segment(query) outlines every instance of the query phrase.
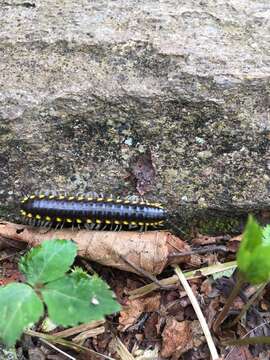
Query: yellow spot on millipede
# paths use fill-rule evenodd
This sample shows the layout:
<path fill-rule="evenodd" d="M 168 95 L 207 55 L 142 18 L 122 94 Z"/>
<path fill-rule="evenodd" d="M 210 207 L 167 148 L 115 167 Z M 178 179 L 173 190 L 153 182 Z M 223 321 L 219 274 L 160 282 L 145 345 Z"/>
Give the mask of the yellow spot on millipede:
<path fill-rule="evenodd" d="M 66 220 L 67 223 L 72 223 L 72 219 L 68 218 Z"/>
<path fill-rule="evenodd" d="M 129 200 L 125 200 L 124 203 L 125 204 L 129 204 L 131 202 Z"/>
<path fill-rule="evenodd" d="M 95 199 L 99 202 L 103 201 L 104 200 L 101 196 L 100 198 Z"/>
<path fill-rule="evenodd" d="M 28 212 L 27 217 L 32 218 L 32 214 L 30 212 L 29 214 Z"/>
<path fill-rule="evenodd" d="M 114 200 L 112 198 L 108 198 L 107 197 L 106 202 L 112 202 Z"/>
<path fill-rule="evenodd" d="M 86 223 L 90 224 L 88 223 L 92 223 L 92 220 L 91 219 L 87 219 L 86 222 Z"/>
<path fill-rule="evenodd" d="M 68 196 L 68 200 L 74 200 L 75 197 L 74 196 L 70 196 L 69 198 Z"/>
<path fill-rule="evenodd" d="M 134 221 L 133 221 L 129 224 L 133 225 L 137 225 L 138 224 Z"/>
<path fill-rule="evenodd" d="M 56 221 L 58 222 L 62 222 L 62 218 L 58 217 L 56 217 Z"/>
<path fill-rule="evenodd" d="M 34 195 L 32 195 L 28 198 L 33 199 L 35 199 L 36 196 Z"/>
<path fill-rule="evenodd" d="M 101 222 L 101 220 L 97 219 L 94 221 L 98 224 L 102 223 Z"/>
<path fill-rule="evenodd" d="M 111 224 L 111 221 L 109 220 L 105 220 L 106 225 L 107 224 Z"/>
<path fill-rule="evenodd" d="M 120 223 L 120 221 L 116 220 L 115 219 L 114 224 L 119 225 Z"/>
<path fill-rule="evenodd" d="M 124 226 L 125 225 L 128 225 L 130 223 L 127 221 L 123 221 Z"/>
<path fill-rule="evenodd" d="M 87 199 L 88 201 L 92 201 L 93 199 L 93 197 L 88 197 Z"/>
<path fill-rule="evenodd" d="M 65 199 L 65 196 L 64 195 L 60 195 L 59 194 L 58 199 L 61 200 Z"/>
<path fill-rule="evenodd" d="M 42 217 L 38 214 L 36 214 L 35 217 L 36 219 L 40 220 L 41 218 Z"/>
<path fill-rule="evenodd" d="M 139 227 L 140 226 L 144 226 L 144 222 L 138 222 Z"/>
<path fill-rule="evenodd" d="M 76 222 L 79 224 L 83 223 L 82 222 L 82 220 L 80 219 L 76 219 Z"/>
<path fill-rule="evenodd" d="M 27 213 L 23 210 L 20 210 L 20 213 L 24 216 L 26 216 Z"/>
<path fill-rule="evenodd" d="M 51 221 L 51 217 L 47 216 L 46 215 L 45 220 L 50 222 Z"/>
<path fill-rule="evenodd" d="M 122 203 L 123 202 L 122 199 L 116 199 L 115 202 L 118 203 Z"/>
<path fill-rule="evenodd" d="M 39 199 L 41 199 L 45 198 L 45 195 L 44 194 L 40 194 L 39 197 Z"/>
<path fill-rule="evenodd" d="M 49 199 L 54 199 L 55 197 L 55 195 L 49 195 Z"/>
<path fill-rule="evenodd" d="M 80 201 L 84 200 L 84 196 L 79 196 L 78 195 L 77 200 Z"/>

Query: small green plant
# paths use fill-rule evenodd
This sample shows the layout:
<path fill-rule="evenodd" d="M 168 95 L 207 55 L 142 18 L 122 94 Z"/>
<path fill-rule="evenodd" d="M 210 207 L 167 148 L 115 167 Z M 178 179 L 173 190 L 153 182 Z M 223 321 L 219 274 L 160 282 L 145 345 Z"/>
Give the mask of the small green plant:
<path fill-rule="evenodd" d="M 237 323 L 252 304 L 256 298 L 260 295 L 264 287 L 270 278 L 270 224 L 263 228 L 260 226 L 254 218 L 250 214 L 242 238 L 240 247 L 237 253 L 237 260 L 238 274 L 237 281 L 224 307 L 215 321 L 213 327 L 215 333 L 226 317 L 232 303 L 241 290 L 243 284 L 248 282 L 254 285 L 259 285 L 258 289 L 254 296 L 251 299 L 243 308 L 240 313 L 229 325 L 229 328 Z M 226 343 L 229 344 L 234 344 L 243 345 L 249 343 L 255 343 L 255 339 L 246 338 L 239 340 L 234 340 Z M 256 337 L 258 343 L 270 343 L 270 337 Z"/>
<path fill-rule="evenodd" d="M 21 260 L 19 264 L 19 268 L 26 278 L 26 283 L 13 283 L 0 288 L 0 338 L 3 343 L 9 346 L 13 346 L 26 328 L 31 326 L 39 320 L 44 314 L 46 305 L 49 317 L 55 324 L 65 326 L 74 326 L 78 324 L 101 319 L 106 315 L 114 313 L 120 310 L 120 306 L 115 299 L 114 295 L 105 282 L 97 276 L 90 276 L 80 268 L 70 269 L 77 252 L 76 244 L 72 241 L 62 240 L 53 240 L 44 242 L 39 246 L 30 250 Z"/>
<path fill-rule="evenodd" d="M 270 224 L 264 228 L 261 227 L 252 216 L 249 216 L 248 220 L 243 236 L 240 247 L 237 254 L 237 263 L 239 270 L 246 281 L 250 282 L 252 284 L 258 284 L 269 281 L 270 277 Z"/>

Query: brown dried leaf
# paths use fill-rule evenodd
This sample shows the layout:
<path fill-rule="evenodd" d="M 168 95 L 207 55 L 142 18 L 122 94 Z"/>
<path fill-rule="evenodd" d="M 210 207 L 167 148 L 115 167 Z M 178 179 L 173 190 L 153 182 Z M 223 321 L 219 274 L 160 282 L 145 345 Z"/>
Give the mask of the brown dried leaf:
<path fill-rule="evenodd" d="M 250 352 L 247 346 L 243 346 L 241 347 L 234 347 L 226 357 L 225 360 L 250 360 L 254 359 L 254 358 Z"/>
<path fill-rule="evenodd" d="M 136 299 L 132 300 L 128 300 L 123 309 L 120 313 L 119 324 L 119 330 L 124 331 L 135 323 L 143 312 L 153 312 L 158 310 L 160 306 L 160 294 L 154 294 L 154 295 L 143 298 Z"/>
<path fill-rule="evenodd" d="M 166 231 L 149 231 L 145 232 L 125 231 L 121 232 L 76 230 L 67 229 L 59 230 L 51 230 L 44 233 L 44 228 L 35 228 L 24 225 L 15 224 L 4 221 L 0 223 L 0 236 L 28 243 L 31 246 L 36 246 L 46 240 L 59 239 L 71 239 L 77 243 L 78 249 L 78 255 L 106 266 L 116 267 L 118 269 L 137 273 L 138 271 L 128 264 L 128 262 L 151 274 L 160 274 L 166 266 L 171 263 L 171 259 L 170 254 L 175 251 L 171 244 L 172 242 L 177 244 L 178 249 L 182 249 L 184 252 L 189 251 L 189 247 L 185 242 Z M 180 260 L 184 262 L 186 257 Z"/>
<path fill-rule="evenodd" d="M 151 153 L 150 149 L 149 149 L 144 153 L 139 155 L 131 162 L 130 167 L 131 175 L 136 183 L 136 188 L 139 194 L 143 195 L 150 190 L 153 183 L 153 181 L 155 177 L 155 169 L 153 165 Z"/>
<path fill-rule="evenodd" d="M 162 335 L 163 342 L 162 343 L 161 356 L 165 357 L 169 357 L 173 355 L 175 359 L 178 359 L 181 355 L 195 346 L 198 347 L 204 340 L 199 322 L 197 321 L 185 321 L 179 322 L 172 318 L 168 318 L 164 329 Z"/>

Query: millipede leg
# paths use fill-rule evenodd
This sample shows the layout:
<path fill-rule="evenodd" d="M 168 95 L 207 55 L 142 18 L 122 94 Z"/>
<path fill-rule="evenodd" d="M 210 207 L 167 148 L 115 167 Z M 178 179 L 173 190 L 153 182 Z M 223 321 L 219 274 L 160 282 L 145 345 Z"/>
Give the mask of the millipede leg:
<path fill-rule="evenodd" d="M 47 233 L 51 230 L 52 224 L 52 222 L 44 222 L 43 227 L 44 225 L 45 231 L 41 233 L 43 234 L 46 234 Z"/>
<path fill-rule="evenodd" d="M 95 229 L 96 230 L 100 230 L 101 226 L 101 224 L 96 224 Z"/>

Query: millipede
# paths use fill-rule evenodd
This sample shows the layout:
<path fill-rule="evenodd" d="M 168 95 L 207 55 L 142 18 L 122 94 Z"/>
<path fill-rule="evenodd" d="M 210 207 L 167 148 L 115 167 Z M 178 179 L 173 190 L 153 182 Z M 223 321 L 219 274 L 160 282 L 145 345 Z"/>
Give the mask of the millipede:
<path fill-rule="evenodd" d="M 138 228 L 146 231 L 148 227 L 153 228 L 162 226 L 167 216 L 166 210 L 158 203 L 151 203 L 147 201 L 141 201 L 93 195 L 77 195 L 79 196 L 66 195 L 40 194 L 34 194 L 25 196 L 21 201 L 20 212 L 30 225 L 46 227 L 50 227 L 54 226 L 57 228 L 70 227 L 85 228 L 91 230 L 107 229 L 114 230 L 120 230 L 124 227 L 129 229 Z"/>

